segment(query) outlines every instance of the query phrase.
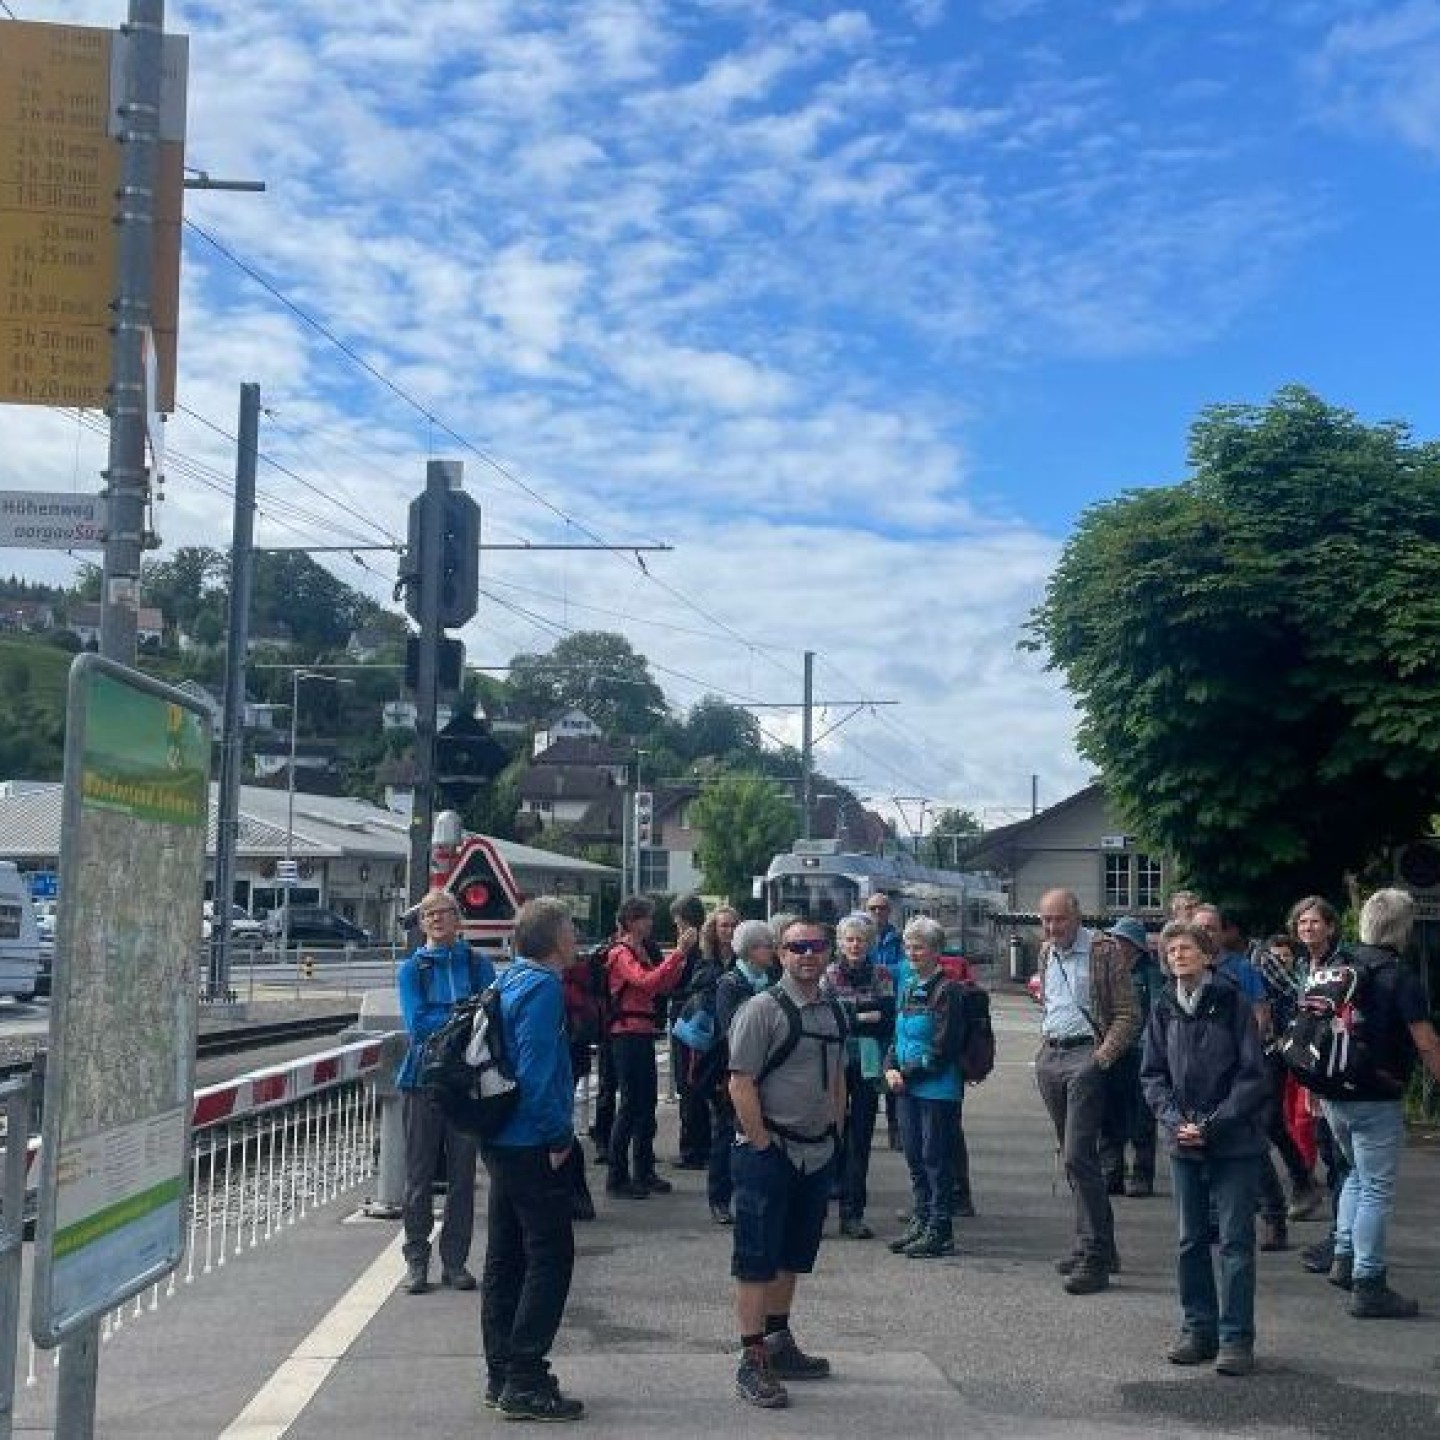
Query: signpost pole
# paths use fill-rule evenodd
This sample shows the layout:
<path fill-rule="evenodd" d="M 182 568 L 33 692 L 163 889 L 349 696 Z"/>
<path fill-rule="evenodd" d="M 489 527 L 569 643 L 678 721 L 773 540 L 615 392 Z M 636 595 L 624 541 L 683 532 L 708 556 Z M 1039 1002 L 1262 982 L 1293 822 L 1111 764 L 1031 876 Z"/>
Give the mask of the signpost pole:
<path fill-rule="evenodd" d="M 130 0 L 123 102 L 124 134 L 122 177 L 117 216 L 118 274 L 113 345 L 111 423 L 106 478 L 108 503 L 101 597 L 100 655 L 131 666 L 136 659 L 140 565 L 143 546 L 148 473 L 144 460 L 148 411 L 144 347 L 151 320 L 154 212 L 160 124 L 164 0 Z M 83 1439 L 94 1435 L 100 1330 L 96 1317 L 72 1334 L 61 1347 L 57 1385 L 56 1434 Z"/>
<path fill-rule="evenodd" d="M 102 581 L 100 651 L 103 656 L 133 666 L 136 654 L 140 571 L 149 475 L 144 459 L 148 410 L 145 359 L 146 335 L 152 325 L 154 264 L 153 247 L 162 90 L 164 0 L 130 0 L 124 75 L 122 173 L 117 212 L 118 276 L 112 351 L 111 420 L 106 480 L 108 505 Z"/>

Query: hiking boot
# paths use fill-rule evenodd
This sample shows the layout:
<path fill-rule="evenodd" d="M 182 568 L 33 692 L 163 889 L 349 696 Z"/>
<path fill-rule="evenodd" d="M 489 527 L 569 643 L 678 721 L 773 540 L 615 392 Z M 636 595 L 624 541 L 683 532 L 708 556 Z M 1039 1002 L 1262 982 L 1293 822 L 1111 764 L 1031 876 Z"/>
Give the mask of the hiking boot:
<path fill-rule="evenodd" d="M 1057 1273 L 1066 1276 L 1071 1275 L 1079 1264 L 1083 1263 L 1084 1257 L 1083 1252 L 1078 1251 L 1054 1263 Z M 1113 1247 L 1105 1262 L 1105 1266 L 1111 1275 L 1121 1272 L 1121 1260 L 1117 1249 Z"/>
<path fill-rule="evenodd" d="M 1209 1362 L 1215 1359 L 1219 1351 L 1218 1338 L 1212 1334 L 1203 1334 L 1185 1330 L 1165 1354 L 1170 1363 L 1182 1366 L 1196 1365 Z"/>
<path fill-rule="evenodd" d="M 779 1380 L 805 1381 L 826 1378 L 831 1374 L 831 1362 L 823 1357 L 808 1355 L 799 1348 L 789 1329 L 764 1337 L 768 1367 L 772 1375 Z"/>
<path fill-rule="evenodd" d="M 605 1192 L 608 1196 L 636 1200 L 648 1199 L 651 1192 L 647 1185 L 640 1181 L 632 1181 L 626 1177 L 612 1177 L 606 1181 Z"/>
<path fill-rule="evenodd" d="M 637 1180 L 636 1185 L 642 1187 L 650 1194 L 671 1194 L 674 1188 L 672 1183 L 652 1173 Z"/>
<path fill-rule="evenodd" d="M 488 1376 L 482 1398 L 483 1407 L 490 1410 L 497 1410 L 504 1387 L 504 1380 Z"/>
<path fill-rule="evenodd" d="M 1331 1267 L 1326 1277 L 1329 1283 L 1345 1291 L 1352 1291 L 1354 1279 L 1353 1268 L 1353 1253 L 1342 1253 L 1336 1252 Z"/>
<path fill-rule="evenodd" d="M 922 1237 L 927 1227 L 922 1220 L 912 1217 L 906 1229 L 901 1236 L 890 1242 L 888 1248 L 893 1253 L 899 1254 Z"/>
<path fill-rule="evenodd" d="M 874 1230 L 860 1218 L 841 1219 L 839 1226 L 839 1233 L 842 1237 L 855 1240 L 867 1240 L 874 1237 Z"/>
<path fill-rule="evenodd" d="M 474 1291 L 477 1287 L 476 1277 L 462 1264 L 460 1267 L 442 1269 L 441 1282 L 442 1286 L 460 1291 Z"/>
<path fill-rule="evenodd" d="M 784 1386 L 774 1374 L 765 1355 L 757 1357 L 747 1352 L 741 1359 L 736 1375 L 735 1390 L 737 1397 L 759 1408 L 772 1409 L 785 1408 L 788 1404 L 788 1394 Z"/>
<path fill-rule="evenodd" d="M 1301 1264 L 1306 1271 L 1313 1274 L 1327 1275 L 1333 1263 L 1335 1253 L 1333 1236 L 1307 1247 L 1301 1253 Z"/>
<path fill-rule="evenodd" d="M 1154 1194 L 1154 1186 L 1153 1177 L 1134 1174 L 1127 1180 L 1125 1188 L 1125 1195 L 1130 1198 L 1151 1198 Z"/>
<path fill-rule="evenodd" d="M 1354 1277 L 1350 1314 L 1356 1318 L 1377 1318 L 1400 1319 L 1415 1317 L 1419 1311 L 1418 1302 L 1389 1288 L 1385 1272 L 1381 1271 L 1376 1277 Z"/>
<path fill-rule="evenodd" d="M 1328 1192 L 1312 1179 L 1295 1186 L 1287 1213 L 1288 1221 L 1299 1222 L 1322 1218 L 1328 1210 Z"/>
<path fill-rule="evenodd" d="M 1070 1272 L 1063 1286 L 1066 1293 L 1073 1295 L 1086 1295 L 1100 1292 L 1109 1288 L 1111 1271 L 1103 1262 L 1087 1256 L 1081 1258 Z"/>
<path fill-rule="evenodd" d="M 728 1206 L 711 1204 L 710 1209 L 710 1215 L 713 1223 L 722 1226 L 731 1226 L 734 1222 L 733 1214 Z"/>
<path fill-rule="evenodd" d="M 584 1411 L 583 1402 L 563 1396 L 552 1376 L 520 1387 L 508 1382 L 499 1396 L 495 1409 L 507 1420 L 553 1422 L 576 1421 L 582 1418 Z"/>
<path fill-rule="evenodd" d="M 958 1195 L 952 1199 L 952 1217 L 961 1218 L 975 1218 L 977 1213 L 973 1202 L 969 1196 L 962 1197 Z"/>
<path fill-rule="evenodd" d="M 427 1293 L 430 1288 L 428 1276 L 428 1260 L 413 1260 L 408 1262 L 406 1282 L 405 1287 L 408 1294 L 415 1295 Z"/>
<path fill-rule="evenodd" d="M 1262 1220 L 1262 1233 L 1258 1249 L 1264 1252 L 1276 1252 L 1288 1249 L 1288 1235 L 1286 1223 L 1283 1218 L 1267 1218 Z"/>
<path fill-rule="evenodd" d="M 1214 1368 L 1218 1374 L 1234 1377 L 1249 1376 L 1254 1370 L 1254 1360 L 1253 1349 L 1250 1345 L 1234 1343 L 1227 1343 L 1220 1345 Z"/>
<path fill-rule="evenodd" d="M 954 1254 L 956 1249 L 950 1227 L 928 1227 L 920 1237 L 905 1247 L 902 1253 L 909 1259 L 922 1259 L 939 1258 Z"/>

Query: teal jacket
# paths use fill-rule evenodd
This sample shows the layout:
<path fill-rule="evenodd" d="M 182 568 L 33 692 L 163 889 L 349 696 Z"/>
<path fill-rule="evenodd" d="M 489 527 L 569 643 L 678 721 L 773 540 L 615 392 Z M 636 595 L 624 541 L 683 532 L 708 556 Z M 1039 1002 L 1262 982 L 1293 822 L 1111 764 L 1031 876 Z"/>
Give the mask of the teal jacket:
<path fill-rule="evenodd" d="M 897 1007 L 894 1041 L 886 1067 L 899 1070 L 905 1080 L 905 1093 L 918 1099 L 962 1101 L 964 1085 L 960 1064 L 964 1026 L 960 992 L 938 969 L 924 982 L 911 973 L 903 987 Z"/>

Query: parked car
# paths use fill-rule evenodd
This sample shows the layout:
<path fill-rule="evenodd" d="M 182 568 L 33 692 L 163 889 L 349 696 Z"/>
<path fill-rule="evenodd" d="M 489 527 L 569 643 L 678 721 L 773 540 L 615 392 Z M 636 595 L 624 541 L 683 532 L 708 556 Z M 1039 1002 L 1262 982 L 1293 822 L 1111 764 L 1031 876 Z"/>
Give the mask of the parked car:
<path fill-rule="evenodd" d="M 317 906 L 303 905 L 290 907 L 289 933 L 291 944 L 318 947 L 368 946 L 374 943 L 368 931 L 332 910 Z M 284 930 L 284 909 L 273 911 L 267 918 L 266 927 L 271 936 L 280 936 Z"/>
<path fill-rule="evenodd" d="M 231 906 L 231 932 L 233 943 L 241 945 L 262 945 L 266 937 L 265 926 L 237 903 Z M 207 899 L 203 905 L 202 935 L 205 940 L 211 939 L 214 917 L 213 902 Z"/>

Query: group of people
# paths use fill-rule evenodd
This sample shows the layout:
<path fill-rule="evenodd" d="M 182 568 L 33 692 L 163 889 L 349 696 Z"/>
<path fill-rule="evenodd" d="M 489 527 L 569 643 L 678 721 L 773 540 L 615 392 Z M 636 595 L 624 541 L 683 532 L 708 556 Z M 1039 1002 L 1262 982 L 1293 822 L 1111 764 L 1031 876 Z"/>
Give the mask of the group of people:
<path fill-rule="evenodd" d="M 547 1361 L 565 1309 L 574 1257 L 573 1220 L 593 1216 L 572 1117 L 577 1070 L 596 1048 L 600 1070 L 594 1135 L 611 1197 L 635 1201 L 672 1190 L 656 1169 L 657 1042 L 670 1031 L 681 1122 L 679 1167 L 705 1170 L 710 1217 L 731 1230 L 741 1400 L 766 1409 L 788 1404 L 787 1383 L 824 1378 L 830 1362 L 801 1349 L 790 1326 L 798 1279 L 813 1270 L 829 1205 L 838 1200 L 841 1237 L 867 1240 L 867 1176 L 882 1097 L 892 1101 L 913 1195 L 907 1228 L 889 1248 L 916 1261 L 953 1254 L 953 1216 L 972 1209 L 963 1125 L 968 1017 L 964 985 L 934 920 L 916 915 L 897 934 L 882 894 L 829 930 L 798 915 L 746 922 L 726 906 L 708 916 L 687 900 L 676 905 L 677 944 L 667 955 L 652 943 L 653 904 L 635 896 L 620 904 L 616 936 L 600 962 L 580 955 L 568 909 L 552 897 L 527 902 L 516 919 L 513 962 L 500 976 L 461 939 L 454 897 L 435 890 L 418 909 L 424 940 L 399 970 L 401 1007 L 412 1042 L 399 1075 L 406 1122 L 405 1258 L 410 1293 L 429 1289 L 433 1182 L 441 1166 L 447 1190 L 438 1239 L 441 1285 L 480 1290 L 487 1405 L 515 1419 L 575 1420 L 584 1407 L 559 1389 Z M 1440 1078 L 1440 1046 L 1417 983 L 1399 962 L 1413 922 L 1413 901 L 1396 889 L 1373 895 L 1360 914 L 1360 945 L 1342 945 L 1336 912 L 1319 896 L 1298 903 L 1284 934 L 1251 949 L 1219 910 L 1181 892 L 1153 955 L 1143 924 L 1127 918 L 1103 932 L 1085 926 L 1074 894 L 1055 889 L 1042 898 L 1038 989 L 1043 1008 L 1036 1076 L 1075 1200 L 1075 1248 L 1060 1264 L 1069 1294 L 1102 1292 L 1120 1267 L 1111 1195 L 1152 1195 L 1159 1144 L 1167 1151 L 1180 1232 L 1177 1269 L 1182 1328 L 1168 1359 L 1240 1376 L 1253 1369 L 1257 1213 L 1272 1249 L 1286 1218 L 1312 1214 L 1326 1199 L 1313 1170 L 1323 1160 L 1329 1177 L 1332 1235 L 1302 1258 L 1348 1292 L 1357 1318 L 1406 1317 L 1417 1308 L 1388 1285 L 1384 1240 L 1402 1139 L 1400 1094 L 1417 1058 Z M 495 984 L 522 1099 L 512 1119 L 477 1151 L 489 1177 L 488 1250 L 479 1282 L 468 1270 L 477 1146 L 447 1124 L 417 1085 L 420 1048 L 462 998 Z M 1275 1061 L 1275 1043 L 1308 980 L 1343 963 L 1357 972 L 1366 1014 L 1367 1081 L 1345 1098 L 1310 1103 Z M 1291 1176 L 1289 1201 L 1271 1165 L 1272 1144 Z"/>
<path fill-rule="evenodd" d="M 1105 1290 L 1120 1267 L 1110 1196 L 1153 1193 L 1156 1126 L 1168 1153 L 1180 1238 L 1176 1269 L 1183 1326 L 1167 1357 L 1179 1366 L 1213 1362 L 1222 1375 L 1248 1375 L 1254 1367 L 1257 1216 L 1262 1220 L 1263 1249 L 1285 1249 L 1287 1219 L 1311 1218 L 1326 1202 L 1314 1174 L 1318 1155 L 1326 1161 L 1332 1223 L 1330 1240 L 1304 1251 L 1303 1262 L 1351 1295 L 1350 1313 L 1360 1319 L 1412 1317 L 1419 1307 L 1389 1286 L 1385 1242 L 1403 1136 L 1402 1096 L 1417 1060 L 1440 1079 L 1440 1047 L 1419 983 L 1400 961 L 1413 927 L 1414 902 L 1406 892 L 1386 888 L 1369 897 L 1359 915 L 1359 944 L 1341 942 L 1337 912 L 1320 896 L 1305 897 L 1291 909 L 1286 931 L 1255 947 L 1220 910 L 1186 891 L 1173 896 L 1170 922 L 1160 931 L 1158 962 L 1140 922 L 1125 918 L 1103 933 L 1084 926 L 1075 894 L 1056 888 L 1042 897 L 1038 993 L 1044 1009 L 1036 1081 L 1055 1128 L 1075 1206 L 1076 1248 L 1060 1265 L 1066 1291 L 1080 1296 Z M 1308 987 L 1334 982 L 1353 996 L 1359 1057 L 1342 1095 L 1320 1099 L 1298 1084 L 1284 1061 L 1282 1041 Z M 1272 1145 L 1291 1177 L 1289 1201 L 1271 1158 Z"/>

